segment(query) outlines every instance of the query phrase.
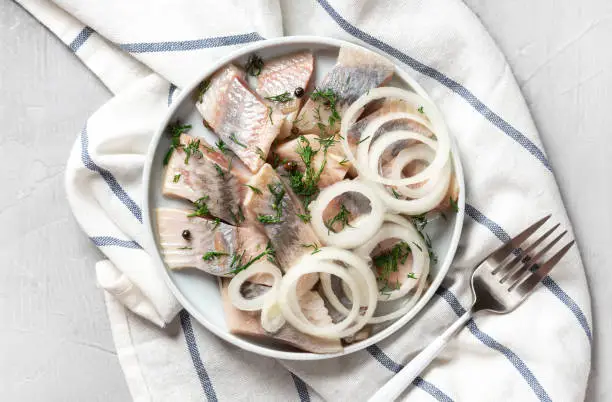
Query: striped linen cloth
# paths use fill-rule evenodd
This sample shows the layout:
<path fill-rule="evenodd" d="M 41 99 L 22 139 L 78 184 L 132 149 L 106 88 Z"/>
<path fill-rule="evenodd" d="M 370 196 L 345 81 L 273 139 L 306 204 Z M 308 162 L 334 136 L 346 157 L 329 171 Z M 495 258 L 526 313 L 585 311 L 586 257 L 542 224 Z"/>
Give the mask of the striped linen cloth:
<path fill-rule="evenodd" d="M 504 58 L 476 17 L 458 0 L 299 0 L 212 1 L 110 0 L 16 0 L 63 40 L 116 96 L 86 122 L 74 145 L 67 167 L 66 188 L 76 219 L 107 258 L 96 265 L 97 279 L 104 290 L 118 356 L 134 401 L 322 400 L 351 401 L 365 400 L 471 304 L 467 280 L 471 268 L 485 255 L 535 219 L 549 213 L 566 228 L 570 228 L 552 170 L 519 89 Z M 285 35 L 313 34 L 353 41 L 386 55 L 411 73 L 436 101 L 458 143 L 466 174 L 467 196 L 465 225 L 455 263 L 437 294 L 415 321 L 385 341 L 347 357 L 320 362 L 276 361 L 239 350 L 208 332 L 180 308 L 151 265 L 147 252 L 142 249 L 141 175 L 144 157 L 152 133 L 181 87 L 190 82 L 208 64 L 245 43 Z M 588 290 L 578 249 L 574 247 L 526 304 L 507 316 L 477 318 L 461 333 L 404 396 L 414 401 L 582 401 L 590 366 L 592 328 Z"/>

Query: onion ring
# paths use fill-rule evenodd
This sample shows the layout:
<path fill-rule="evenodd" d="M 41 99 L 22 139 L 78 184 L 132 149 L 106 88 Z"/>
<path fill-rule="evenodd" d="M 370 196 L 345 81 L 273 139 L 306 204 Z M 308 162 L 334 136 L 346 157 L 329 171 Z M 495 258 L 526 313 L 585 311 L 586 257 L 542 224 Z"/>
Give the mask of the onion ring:
<path fill-rule="evenodd" d="M 241 292 L 241 288 L 244 283 L 255 274 L 268 274 L 272 276 L 274 280 L 272 287 L 272 289 L 278 286 L 282 279 L 282 274 L 279 268 L 269 263 L 259 263 L 246 270 L 241 271 L 232 278 L 228 286 L 228 295 L 233 305 L 237 308 L 244 311 L 257 311 L 262 309 L 266 295 L 270 292 L 267 292 L 254 298 L 246 299 Z"/>
<path fill-rule="evenodd" d="M 343 180 L 323 189 L 315 200 L 310 204 L 309 209 L 311 213 L 311 221 L 313 229 L 319 238 L 324 244 L 334 246 L 346 248 L 351 248 L 359 246 L 369 238 L 375 234 L 382 224 L 385 208 L 383 204 L 372 186 L 358 180 Z M 368 198 L 370 202 L 371 210 L 369 214 L 362 216 L 354 222 L 354 226 L 345 226 L 342 231 L 336 233 L 331 231 L 326 226 L 323 220 L 323 211 L 334 198 L 348 192 L 356 192 L 361 194 Z"/>

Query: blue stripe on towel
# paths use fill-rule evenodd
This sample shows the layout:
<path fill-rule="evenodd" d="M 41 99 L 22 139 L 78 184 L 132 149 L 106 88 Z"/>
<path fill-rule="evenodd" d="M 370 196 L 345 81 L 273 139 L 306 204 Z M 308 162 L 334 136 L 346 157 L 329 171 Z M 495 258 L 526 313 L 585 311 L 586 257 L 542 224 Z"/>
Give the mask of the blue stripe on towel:
<path fill-rule="evenodd" d="M 170 83 L 167 103 L 169 107 L 172 104 L 173 100 L 173 96 L 177 88 L 174 84 Z"/>
<path fill-rule="evenodd" d="M 549 276 L 547 276 L 541 283 L 550 291 L 563 303 L 567 306 L 576 318 L 586 334 L 590 343 L 592 343 L 592 333 L 585 315 L 575 301 Z M 507 232 L 499 225 L 487 217 L 481 212 L 471 205 L 466 203 L 465 210 L 466 214 L 468 215 L 477 222 L 490 230 L 497 238 L 503 242 L 507 242 L 511 240 L 511 238 Z"/>
<path fill-rule="evenodd" d="M 540 401 L 549 402 L 551 401 L 550 397 L 528 367 L 512 350 L 496 341 L 492 337 L 480 330 L 471 318 L 467 325 L 471 333 L 484 344 L 492 349 L 502 353 L 513 365 L 517 369 L 540 400 Z M 458 317 L 462 316 L 466 311 L 462 306 L 456 296 L 444 287 L 440 286 L 436 292 L 436 294 L 443 298 L 451 307 Z"/>
<path fill-rule="evenodd" d="M 300 402 L 310 402 L 310 397 L 309 393 L 308 388 L 305 382 L 292 372 L 290 372 L 291 375 L 293 379 L 297 392 L 300 399 Z"/>
<path fill-rule="evenodd" d="M 466 100 L 475 110 L 537 158 L 549 171 L 553 171 L 544 153 L 533 142 L 489 108 L 464 86 L 431 67 L 426 65 L 384 42 L 365 32 L 350 23 L 345 19 L 325 0 L 317 0 L 322 7 L 339 26 L 349 34 L 378 49 L 392 56 L 419 72 L 436 80 Z"/>
<path fill-rule="evenodd" d="M 93 29 L 87 26 L 86 25 L 79 33 L 75 38 L 69 45 L 69 47 L 73 52 L 77 52 L 80 47 L 84 44 L 94 31 Z"/>
<path fill-rule="evenodd" d="M 183 330 L 187 347 L 192 359 L 193 364 L 199 379 L 201 385 L 208 402 L 217 402 L 217 397 L 213 386 L 201 359 L 200 353 L 194 333 L 189 313 L 184 309 L 179 313 L 181 326 Z"/>
<path fill-rule="evenodd" d="M 89 154 L 87 129 L 86 127 L 82 130 L 81 137 L 81 158 L 85 167 L 101 175 L 115 195 L 117 196 L 136 218 L 141 223 L 143 222 L 142 217 L 142 212 L 140 208 L 121 186 L 111 172 L 99 166 L 94 162 Z"/>
<path fill-rule="evenodd" d="M 127 43 L 117 45 L 124 51 L 131 53 L 169 52 L 194 50 L 198 49 L 213 48 L 240 44 L 263 40 L 264 38 L 256 32 L 250 32 L 252 33 L 207 38 L 192 40 L 160 42 L 136 43 Z"/>
<path fill-rule="evenodd" d="M 115 246 L 124 248 L 139 249 L 143 249 L 136 241 L 132 240 L 124 240 L 109 236 L 95 236 L 89 238 L 95 245 L 99 247 L 108 246 Z"/>
<path fill-rule="evenodd" d="M 404 366 L 395 362 L 375 344 L 366 348 L 370 355 L 376 359 L 380 364 L 394 373 L 398 373 Z M 426 392 L 440 402 L 453 402 L 453 400 L 436 386 L 420 377 L 417 377 L 412 383 Z"/>

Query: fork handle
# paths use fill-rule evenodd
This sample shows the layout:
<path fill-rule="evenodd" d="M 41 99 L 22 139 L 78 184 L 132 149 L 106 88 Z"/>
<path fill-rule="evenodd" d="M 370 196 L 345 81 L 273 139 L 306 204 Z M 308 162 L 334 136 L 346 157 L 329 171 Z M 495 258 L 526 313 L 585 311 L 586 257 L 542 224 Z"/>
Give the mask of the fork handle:
<path fill-rule="evenodd" d="M 394 401 L 439 354 L 447 344 L 466 324 L 472 316 L 472 311 L 468 311 L 451 325 L 444 333 L 439 336 L 416 356 L 390 380 L 371 397 L 367 402 L 385 402 Z"/>

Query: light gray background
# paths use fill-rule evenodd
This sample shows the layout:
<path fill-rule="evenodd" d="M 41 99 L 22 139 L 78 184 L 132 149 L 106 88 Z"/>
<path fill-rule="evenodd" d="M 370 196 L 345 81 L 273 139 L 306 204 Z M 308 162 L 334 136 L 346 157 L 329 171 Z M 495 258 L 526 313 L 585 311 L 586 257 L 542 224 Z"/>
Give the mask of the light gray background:
<path fill-rule="evenodd" d="M 109 98 L 110 94 L 65 46 L 22 9 L 10 0 L 0 0 L 0 244 L 0 393 L 2 401 L 127 401 L 130 397 L 115 354 L 101 292 L 95 288 L 93 264 L 100 256 L 76 225 L 65 199 L 62 176 L 70 148 L 86 118 Z M 585 262 L 592 295 L 595 341 L 594 358 L 587 401 L 612 401 L 612 294 L 609 290 L 612 274 L 606 262 L 612 260 L 612 189 L 611 183 L 612 160 L 609 156 L 612 143 L 612 0 L 466 0 L 467 4 L 476 12 L 508 58 L 534 116 L 563 194 Z"/>

